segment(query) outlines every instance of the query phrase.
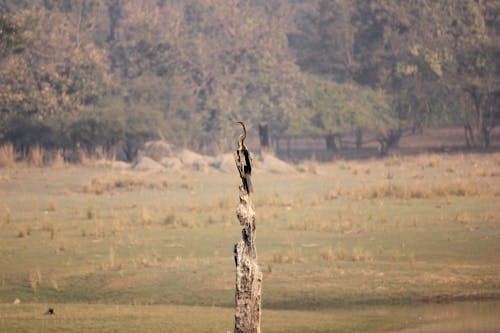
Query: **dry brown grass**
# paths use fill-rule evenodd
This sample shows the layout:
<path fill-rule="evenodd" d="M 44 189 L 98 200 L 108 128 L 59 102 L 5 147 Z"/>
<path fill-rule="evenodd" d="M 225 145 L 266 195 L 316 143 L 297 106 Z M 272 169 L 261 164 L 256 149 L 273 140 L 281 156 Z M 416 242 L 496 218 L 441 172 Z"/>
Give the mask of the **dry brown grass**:
<path fill-rule="evenodd" d="M 95 163 L 95 159 L 94 156 L 92 156 L 84 149 L 80 147 L 77 150 L 78 161 L 79 161 L 81 165 L 85 165 L 85 166 L 94 164 Z"/>
<path fill-rule="evenodd" d="M 330 246 L 323 248 L 320 252 L 320 257 L 325 261 L 329 262 L 334 260 L 335 258 L 335 254 L 333 248 Z"/>
<path fill-rule="evenodd" d="M 10 206 L 8 204 L 4 204 L 4 213 L 3 220 L 5 224 L 10 224 L 12 220 L 12 214 Z"/>
<path fill-rule="evenodd" d="M 56 168 L 64 167 L 66 164 L 63 151 L 62 149 L 52 150 L 48 150 L 38 145 L 30 147 L 21 157 L 21 160 L 31 167 L 44 167 L 48 166 Z M 115 151 L 108 151 L 102 147 L 97 147 L 93 153 L 89 153 L 84 149 L 80 147 L 73 152 L 75 157 L 73 162 L 86 166 L 98 164 L 108 166 L 115 160 Z M 0 167 L 13 167 L 16 163 L 16 152 L 12 143 L 8 143 L 0 146 Z"/>
<path fill-rule="evenodd" d="M 352 261 L 357 262 L 361 261 L 364 262 L 373 262 L 374 258 L 374 257 L 371 251 L 365 249 L 359 246 L 354 248 L 353 247 L 352 254 L 352 258 L 351 256 Z"/>
<path fill-rule="evenodd" d="M 102 194 L 108 192 L 119 189 L 128 190 L 132 190 L 138 188 L 144 188 L 155 189 L 160 190 L 168 188 L 168 183 L 165 181 L 159 183 L 155 182 L 149 182 L 143 179 L 131 174 L 121 174 L 119 175 L 113 175 L 109 177 L 103 178 L 93 178 L 89 184 L 85 184 L 82 188 L 83 193 L 87 193 Z"/>
<path fill-rule="evenodd" d="M 64 158 L 63 151 L 62 149 L 59 149 L 54 152 L 53 152 L 51 160 L 51 167 L 56 168 L 60 168 L 66 166 Z"/>
<path fill-rule="evenodd" d="M 343 245 L 341 244 L 337 244 L 334 249 L 333 251 L 336 259 L 339 260 L 345 260 L 347 257 L 347 251 Z"/>
<path fill-rule="evenodd" d="M 401 260 L 402 254 L 400 249 L 396 248 L 391 251 L 391 260 L 394 262 L 399 262 Z"/>
<path fill-rule="evenodd" d="M 95 150 L 90 152 L 83 148 L 79 146 L 76 150 L 76 156 L 78 161 L 81 165 L 88 166 L 97 165 L 106 166 L 110 166 L 115 159 L 115 155 L 114 151 L 107 151 L 104 147 L 99 146 L 95 148 Z"/>
<path fill-rule="evenodd" d="M 142 225 L 148 225 L 152 224 L 153 220 L 153 218 L 150 212 L 147 207 L 142 207 L 140 215 L 140 221 Z"/>
<path fill-rule="evenodd" d="M 337 261 L 343 261 L 347 260 L 349 256 L 348 252 L 342 244 L 338 244 L 333 248 L 330 246 L 325 247 L 320 251 L 319 255 L 321 259 L 328 262 Z M 368 251 L 364 252 L 357 249 L 353 250 L 352 261 L 368 261 L 364 258 L 371 258 L 373 261 L 373 257 Z"/>
<path fill-rule="evenodd" d="M 86 210 L 86 217 L 88 220 L 92 220 L 94 218 L 95 214 L 93 205 L 90 201 L 89 203 Z"/>
<path fill-rule="evenodd" d="M 56 211 L 57 207 L 57 203 L 53 200 L 49 202 L 47 207 L 46 210 L 50 212 Z"/>
<path fill-rule="evenodd" d="M 342 192 L 341 190 L 337 188 L 337 189 L 327 191 L 324 196 L 324 199 L 327 200 L 333 200 L 337 199 L 342 196 Z"/>
<path fill-rule="evenodd" d="M 36 270 L 29 273 L 29 282 L 30 286 L 32 289 L 34 294 L 36 295 L 38 294 L 38 290 L 42 282 L 42 274 L 39 268 L 36 269 Z"/>
<path fill-rule="evenodd" d="M 430 167 L 430 168 L 439 166 L 440 165 L 442 161 L 442 157 L 439 155 L 433 154 L 429 154 L 431 155 L 424 156 L 423 159 L 426 163 L 425 164 L 426 167 Z"/>
<path fill-rule="evenodd" d="M 316 161 L 312 160 L 311 160 L 303 162 L 300 166 L 299 164 L 298 169 L 299 171 L 314 174 L 318 174 L 319 170 L 319 165 Z"/>
<path fill-rule="evenodd" d="M 391 167 L 401 166 L 403 163 L 403 161 L 401 157 L 396 155 L 390 157 L 385 160 L 384 165 L 387 167 Z"/>
<path fill-rule="evenodd" d="M 217 203 L 219 209 L 224 211 L 225 210 L 231 209 L 235 204 L 234 198 L 230 197 L 223 197 L 225 198 L 220 198 Z"/>
<path fill-rule="evenodd" d="M 163 225 L 169 228 L 178 229 L 190 229 L 195 227 L 198 225 L 194 222 L 179 216 L 174 213 L 171 213 L 167 215 L 163 221 Z"/>
<path fill-rule="evenodd" d="M 304 218 L 288 222 L 288 229 L 291 230 L 307 231 L 328 232 L 333 232 L 341 234 L 358 234 L 368 229 L 366 218 L 355 212 L 346 211 L 339 211 L 338 216 L 334 217 L 322 218 L 310 217 L 312 218 Z"/>
<path fill-rule="evenodd" d="M 290 249 L 284 259 L 284 262 L 290 264 L 296 264 L 304 262 L 304 260 L 305 260 L 300 251 L 301 250 L 294 249 Z"/>
<path fill-rule="evenodd" d="M 16 153 L 12 144 L 8 143 L 1 146 L 0 147 L 0 167 L 11 167 L 15 165 L 16 161 Z"/>
<path fill-rule="evenodd" d="M 155 253 L 149 254 L 150 253 L 146 253 L 136 258 L 131 259 L 132 268 L 133 267 L 137 269 L 138 268 L 144 268 L 155 267 L 159 266 L 161 262 L 161 258 L 156 254 Z"/>
<path fill-rule="evenodd" d="M 41 230 L 44 231 L 50 231 L 54 229 L 54 224 L 52 220 L 45 215 L 42 222 L 41 226 Z"/>
<path fill-rule="evenodd" d="M 57 281 L 57 277 L 55 273 L 52 273 L 50 277 L 50 281 L 51 285 L 54 290 L 59 290 L 59 286 Z"/>
<path fill-rule="evenodd" d="M 284 261 L 283 255 L 281 253 L 277 252 L 276 252 L 272 254 L 272 262 L 278 264 L 283 263 Z"/>
<path fill-rule="evenodd" d="M 296 221 L 290 222 L 289 221 L 288 228 L 289 230 L 310 231 L 334 231 L 335 227 L 334 224 L 330 221 L 306 219 L 304 219 Z"/>
<path fill-rule="evenodd" d="M 114 268 L 116 263 L 116 256 L 114 248 L 111 246 L 109 250 L 109 266 L 112 268 Z"/>
<path fill-rule="evenodd" d="M 406 185 L 390 182 L 373 186 L 365 190 L 362 190 L 361 197 L 371 199 L 389 198 L 396 199 L 427 199 L 431 198 L 452 196 L 459 197 L 472 197 L 487 193 L 487 189 L 480 189 L 478 185 L 472 182 L 459 181 L 454 183 L 430 185 L 420 184 Z"/>
<path fill-rule="evenodd" d="M 302 263 L 306 260 L 305 259 L 300 250 L 293 247 L 292 247 L 287 251 L 286 255 L 281 252 L 275 252 L 273 253 L 271 258 L 271 262 L 275 264 L 295 264 Z M 271 269 L 272 271 L 272 266 Z"/>
<path fill-rule="evenodd" d="M 44 165 L 44 160 L 45 152 L 44 150 L 41 146 L 37 145 L 30 148 L 29 151 L 28 155 L 26 159 L 31 166 L 38 167 L 43 167 Z"/>
<path fill-rule="evenodd" d="M 338 244 L 333 248 L 330 245 L 322 249 L 319 254 L 321 259 L 328 262 L 339 261 L 343 261 L 350 260 L 354 262 L 374 262 L 374 256 L 371 251 L 365 249 L 359 246 L 353 248 L 350 257 L 348 251 L 342 244 Z"/>

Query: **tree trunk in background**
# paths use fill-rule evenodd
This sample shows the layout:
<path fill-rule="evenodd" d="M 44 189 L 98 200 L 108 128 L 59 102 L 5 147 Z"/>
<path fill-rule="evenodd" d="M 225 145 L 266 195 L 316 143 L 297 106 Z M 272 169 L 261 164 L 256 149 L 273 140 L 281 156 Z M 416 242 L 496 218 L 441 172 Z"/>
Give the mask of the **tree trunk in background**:
<path fill-rule="evenodd" d="M 260 333 L 262 273 L 258 265 L 256 248 L 255 243 L 255 213 L 249 193 L 245 190 L 243 184 L 238 187 L 240 191 L 239 196 L 240 202 L 237 208 L 236 213 L 242 229 L 242 238 L 234 246 L 234 250 L 236 270 L 235 314 L 235 333 Z M 237 166 L 239 169 L 240 163 L 237 152 L 234 157 Z"/>
<path fill-rule="evenodd" d="M 402 136 L 403 132 L 401 129 L 389 129 L 389 130 L 384 133 L 383 133 L 377 137 L 377 141 L 378 141 L 380 145 L 379 148 L 379 156 L 382 157 L 387 155 L 389 151 L 390 147 L 391 148 L 397 147 Z"/>
<path fill-rule="evenodd" d="M 467 125 L 464 125 L 464 134 L 467 148 L 472 148 L 470 147 L 474 146 L 474 138 L 472 130 L 472 128 L 469 124 L 465 124 Z"/>
<path fill-rule="evenodd" d="M 108 7 L 109 29 L 109 34 L 107 38 L 107 42 L 112 42 L 116 40 L 117 39 L 116 32 L 119 21 L 122 17 L 120 0 L 110 0 L 108 3 Z"/>
<path fill-rule="evenodd" d="M 335 135 L 333 134 L 329 134 L 325 136 L 326 148 L 326 150 L 331 151 L 337 151 L 337 146 L 335 143 Z"/>
<path fill-rule="evenodd" d="M 265 152 L 269 151 L 269 136 L 268 123 L 266 122 L 260 122 L 258 126 L 259 132 L 260 146 L 262 151 Z"/>
<path fill-rule="evenodd" d="M 472 87 L 467 90 L 472 101 L 472 120 L 469 120 L 466 126 L 465 132 L 466 138 L 466 143 L 468 147 L 470 146 L 484 148 L 489 148 L 490 142 L 491 131 L 495 126 L 495 115 L 494 106 L 489 104 L 490 101 L 494 101 L 495 97 L 493 93 L 482 93 Z"/>
<path fill-rule="evenodd" d="M 490 146 L 490 135 L 491 129 L 485 126 L 484 125 L 481 129 L 482 139 L 483 148 L 489 148 Z"/>
<path fill-rule="evenodd" d="M 286 139 L 287 151 L 287 160 L 290 160 L 291 158 L 291 139 L 289 138 Z"/>
<path fill-rule="evenodd" d="M 363 130 L 361 128 L 357 128 L 355 132 L 355 141 L 356 149 L 360 149 L 362 148 L 363 138 Z"/>

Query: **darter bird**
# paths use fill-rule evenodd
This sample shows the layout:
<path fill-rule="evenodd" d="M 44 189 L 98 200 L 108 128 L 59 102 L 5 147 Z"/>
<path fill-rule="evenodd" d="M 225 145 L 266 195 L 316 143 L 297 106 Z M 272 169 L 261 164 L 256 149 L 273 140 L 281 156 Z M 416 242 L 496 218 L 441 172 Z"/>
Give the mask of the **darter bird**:
<path fill-rule="evenodd" d="M 235 123 L 239 123 L 242 127 L 243 131 L 239 138 L 239 144 L 237 152 L 238 161 L 237 162 L 237 167 L 240 174 L 245 191 L 249 194 L 254 191 L 253 190 L 251 179 L 251 173 L 252 169 L 251 162 L 251 158 L 248 150 L 244 143 L 247 135 L 245 126 L 243 122 L 239 121 Z"/>

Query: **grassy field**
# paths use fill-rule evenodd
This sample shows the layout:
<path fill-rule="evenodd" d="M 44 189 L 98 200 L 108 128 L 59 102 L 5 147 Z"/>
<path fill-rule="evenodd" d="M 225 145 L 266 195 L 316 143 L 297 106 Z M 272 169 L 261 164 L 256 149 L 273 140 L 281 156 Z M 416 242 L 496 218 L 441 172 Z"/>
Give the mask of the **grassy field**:
<path fill-rule="evenodd" d="M 421 318 L 408 308 L 430 302 L 500 299 L 500 154 L 426 155 L 413 157 L 395 157 L 358 162 L 339 161 L 333 164 L 308 164 L 297 174 L 271 174 L 257 171 L 254 177 L 254 201 L 257 214 L 257 248 L 263 273 L 263 332 L 379 332 L 414 327 Z M 233 326 L 234 278 L 233 244 L 239 239 L 240 229 L 236 215 L 238 176 L 217 171 L 145 173 L 116 170 L 109 166 L 66 166 L 39 168 L 18 165 L 0 171 L 0 332 L 195 332 L 225 332 Z M 49 306 L 55 308 L 56 316 L 42 315 Z M 13 305 L 15 298 L 22 304 Z"/>

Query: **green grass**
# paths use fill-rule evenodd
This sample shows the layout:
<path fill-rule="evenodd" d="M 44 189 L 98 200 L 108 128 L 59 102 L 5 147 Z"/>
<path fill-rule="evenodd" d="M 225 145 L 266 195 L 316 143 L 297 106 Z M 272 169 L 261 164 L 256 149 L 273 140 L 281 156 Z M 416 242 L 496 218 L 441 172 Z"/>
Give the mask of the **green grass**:
<path fill-rule="evenodd" d="M 44 332 L 160 332 L 223 332 L 232 331 L 234 311 L 230 308 L 160 305 L 144 306 L 123 305 L 75 304 L 62 304 L 55 308 L 55 316 L 44 315 L 48 304 L 33 304 L 35 305 L 0 306 L 0 331 L 5 332 L 27 331 Z M 410 316 L 388 319 L 388 310 L 381 311 L 374 313 L 365 309 L 361 309 L 356 312 L 358 320 L 352 321 L 352 312 L 339 311 L 335 313 L 322 311 L 291 311 L 267 310 L 264 314 L 262 320 L 262 331 L 269 332 L 368 332 L 374 329 L 387 328 L 392 329 L 402 327 L 416 320 Z"/>
<path fill-rule="evenodd" d="M 241 233 L 236 215 L 238 174 L 184 172 L 149 174 L 114 171 L 110 168 L 70 166 L 56 169 L 23 167 L 0 169 L 0 301 L 2 308 L 0 331 L 97 331 L 162 331 L 189 332 L 193 331 L 224 332 L 232 327 L 234 296 L 234 263 L 231 249 Z M 254 177 L 254 199 L 257 216 L 257 251 L 264 274 L 263 291 L 263 331 L 268 332 L 319 332 L 380 331 L 412 325 L 416 320 L 406 311 L 395 317 L 378 309 L 394 305 L 415 304 L 434 299 L 467 299 L 496 298 L 500 293 L 500 154 L 449 156 L 435 155 L 360 162 L 342 162 L 314 167 L 316 172 L 291 175 L 256 173 Z M 43 309 L 50 305 L 58 309 L 57 317 L 42 316 Z M 11 304 L 17 297 L 23 302 L 18 307 Z"/>

